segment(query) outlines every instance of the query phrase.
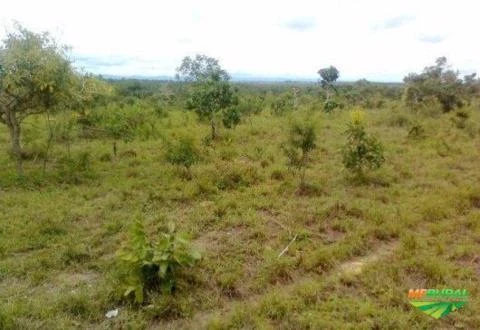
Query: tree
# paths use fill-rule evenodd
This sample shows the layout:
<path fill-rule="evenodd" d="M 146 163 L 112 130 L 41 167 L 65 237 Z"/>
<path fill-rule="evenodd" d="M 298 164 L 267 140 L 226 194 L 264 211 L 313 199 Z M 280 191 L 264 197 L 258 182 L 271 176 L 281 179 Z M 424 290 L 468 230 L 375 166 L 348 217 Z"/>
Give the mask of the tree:
<path fill-rule="evenodd" d="M 197 55 L 194 59 L 187 56 L 183 60 L 181 65 L 177 70 L 177 79 L 185 82 L 190 86 L 187 108 L 195 111 L 201 119 L 205 119 L 209 121 L 211 126 L 211 135 L 212 139 L 216 139 L 216 132 L 215 115 L 220 112 L 224 111 L 238 102 L 233 89 L 229 82 L 230 78 L 229 74 L 220 67 L 218 60 L 204 55 Z"/>
<path fill-rule="evenodd" d="M 327 97 L 324 105 L 324 109 L 329 112 L 338 106 L 335 102 L 330 101 L 331 94 L 331 90 L 336 91 L 335 85 L 334 85 L 336 81 L 339 77 L 339 70 L 333 66 L 329 66 L 331 67 L 321 69 L 317 72 L 320 76 L 321 80 L 320 81 L 322 88 L 326 89 Z"/>
<path fill-rule="evenodd" d="M 9 130 L 13 155 L 16 159 L 18 174 L 23 175 L 21 136 L 21 125 L 25 118 L 35 114 L 48 113 L 66 102 L 70 97 L 70 92 L 75 84 L 75 76 L 71 64 L 66 55 L 66 47 L 57 45 L 56 41 L 47 33 L 34 33 L 17 24 L 14 31 L 8 33 L 0 46 L 0 123 L 5 124 Z"/>
<path fill-rule="evenodd" d="M 466 90 L 467 95 L 471 97 L 474 96 L 478 96 L 480 93 L 480 79 L 478 78 L 476 73 L 471 73 L 473 74 L 465 75 L 463 79 Z"/>
<path fill-rule="evenodd" d="M 403 79 L 406 84 L 405 91 L 405 101 L 408 106 L 414 109 L 426 104 L 430 101 L 439 102 L 444 112 L 448 112 L 457 107 L 462 107 L 470 92 L 474 76 L 467 76 L 464 83 L 459 77 L 459 72 L 451 69 L 447 64 L 447 58 L 441 57 L 436 60 L 436 64 L 425 68 L 421 74 L 410 73 Z"/>
<path fill-rule="evenodd" d="M 329 66 L 331 67 L 320 69 L 318 72 L 321 78 L 321 81 L 322 87 L 328 86 L 332 86 L 339 77 L 339 72 L 337 68 L 333 66 Z"/>

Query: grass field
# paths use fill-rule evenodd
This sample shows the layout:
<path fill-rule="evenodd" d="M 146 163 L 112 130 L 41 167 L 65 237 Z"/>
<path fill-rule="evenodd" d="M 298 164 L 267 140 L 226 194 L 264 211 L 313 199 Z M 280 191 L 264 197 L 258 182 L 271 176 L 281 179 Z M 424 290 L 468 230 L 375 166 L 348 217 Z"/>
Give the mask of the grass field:
<path fill-rule="evenodd" d="M 382 109 L 366 111 L 367 131 L 377 136 L 385 148 L 385 165 L 360 184 L 350 180 L 342 164 L 340 149 L 346 140 L 344 133 L 349 119 L 349 110 L 340 110 L 330 114 L 304 109 L 285 116 L 274 116 L 265 111 L 246 120 L 233 130 L 220 129 L 220 138 L 209 145 L 203 141 L 209 134 L 209 126 L 198 122 L 194 114 L 173 110 L 155 123 L 158 137 L 136 138 L 131 142 L 118 142 L 118 155 L 112 155 L 112 139 L 75 139 L 70 150 L 72 157 L 88 157 L 88 165 L 82 171 L 66 173 L 58 159 L 67 152 L 61 142 L 55 143 L 43 174 L 43 160 L 31 159 L 25 163 L 26 177 L 21 179 L 16 176 L 15 165 L 6 152 L 0 154 L 0 329 L 130 328 L 187 329 L 451 329 L 476 329 L 480 324 L 480 134 L 480 113 L 477 106 L 469 108 L 470 117 L 465 128 L 456 127 L 451 120 L 453 114 L 415 115 L 394 105 Z M 130 224 L 141 218 L 152 237 L 171 220 L 204 256 L 198 265 L 181 273 L 177 290 L 170 296 L 153 291 L 141 306 L 122 301 L 117 271 L 117 252 L 128 240 Z M 298 190 L 299 174 L 289 169 L 281 149 L 289 123 L 295 117 L 315 121 L 317 130 L 317 147 L 312 153 L 312 163 L 306 172 L 307 190 Z M 436 321 L 408 304 L 407 293 L 410 288 L 465 288 L 470 292 L 471 300 L 464 308 Z M 165 142 L 185 135 L 193 137 L 202 155 L 200 162 L 192 166 L 190 173 L 165 161 Z M 23 126 L 26 150 L 44 142 L 43 119 L 33 118 Z M 408 132 L 413 122 L 420 122 L 426 132 L 423 138 L 410 138 Z M 9 141 L 6 127 L 0 127 L 0 149 L 7 150 Z M 119 307 L 118 317 L 106 319 L 105 312 Z"/>

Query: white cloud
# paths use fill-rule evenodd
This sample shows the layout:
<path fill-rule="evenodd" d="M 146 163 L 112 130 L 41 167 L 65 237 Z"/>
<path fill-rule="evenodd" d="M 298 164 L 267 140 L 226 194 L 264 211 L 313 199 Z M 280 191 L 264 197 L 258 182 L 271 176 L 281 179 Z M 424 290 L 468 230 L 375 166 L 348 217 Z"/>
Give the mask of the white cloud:
<path fill-rule="evenodd" d="M 38 31 L 49 30 L 64 43 L 71 45 L 78 63 L 97 73 L 129 75 L 172 75 L 184 56 L 202 53 L 219 58 L 223 66 L 231 73 L 247 73 L 262 76 L 316 77 L 317 69 L 331 64 L 339 67 L 342 79 L 358 79 L 364 77 L 368 79 L 399 80 L 408 72 L 421 70 L 434 62 L 436 57 L 445 55 L 455 67 L 466 72 L 480 71 L 480 46 L 476 41 L 475 23 L 479 5 L 474 0 L 440 1 L 397 0 L 389 1 L 372 0 L 360 1 L 351 0 L 329 1 L 261 1 L 255 0 L 231 1 L 196 0 L 156 1 L 139 0 L 133 1 L 86 0 L 82 1 L 37 1 L 17 0 L 4 3 L 0 14 L 0 24 L 10 24 L 12 20 L 17 20 L 28 28 Z"/>

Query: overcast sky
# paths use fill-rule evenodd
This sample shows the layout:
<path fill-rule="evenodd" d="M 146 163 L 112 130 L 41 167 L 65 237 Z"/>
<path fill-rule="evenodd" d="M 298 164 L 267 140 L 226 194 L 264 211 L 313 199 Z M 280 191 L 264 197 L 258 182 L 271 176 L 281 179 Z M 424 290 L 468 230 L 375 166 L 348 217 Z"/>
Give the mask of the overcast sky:
<path fill-rule="evenodd" d="M 417 0 L 388 0 L 272 1 L 250 0 L 233 1 L 191 0 L 152 1 L 68 0 L 59 1 L 47 0 L 15 0 L 2 2 L 0 10 L 0 38 L 4 36 L 12 21 L 16 20 L 26 27 L 35 31 L 49 31 L 62 42 L 71 46 L 76 65 L 94 73 L 122 75 L 172 76 L 184 56 L 201 53 L 218 58 L 223 66 L 233 75 L 247 74 L 264 77 L 316 78 L 318 69 L 333 64 L 340 70 L 341 80 L 354 80 L 362 78 L 381 81 L 400 81 L 409 72 L 418 72 L 441 56 L 446 56 L 451 64 L 463 73 L 480 72 L 480 49 L 478 20 L 480 9 L 480 0 L 435 1 Z"/>

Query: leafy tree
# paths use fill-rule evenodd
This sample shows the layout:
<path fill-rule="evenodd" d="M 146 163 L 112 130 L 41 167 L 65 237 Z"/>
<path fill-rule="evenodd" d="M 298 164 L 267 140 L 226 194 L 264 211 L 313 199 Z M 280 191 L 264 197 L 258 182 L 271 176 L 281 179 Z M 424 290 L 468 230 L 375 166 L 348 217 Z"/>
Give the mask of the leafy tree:
<path fill-rule="evenodd" d="M 216 139 L 216 132 L 215 115 L 220 112 L 227 110 L 229 107 L 238 103 L 237 98 L 232 87 L 229 82 L 230 78 L 229 74 L 220 66 L 218 60 L 204 55 L 197 55 L 194 59 L 187 56 L 183 60 L 181 65 L 177 70 L 177 79 L 182 80 L 190 85 L 189 98 L 187 102 L 187 108 L 195 110 L 201 119 L 205 119 L 209 121 L 211 126 L 211 135 L 212 139 Z"/>
<path fill-rule="evenodd" d="M 427 104 L 432 101 L 439 102 L 444 112 L 448 112 L 458 107 L 462 107 L 471 89 L 474 76 L 467 76 L 464 83 L 459 77 L 459 72 L 451 69 L 447 64 L 447 58 L 441 57 L 436 60 L 436 65 L 426 67 L 421 74 L 411 73 L 403 79 L 406 84 L 405 93 L 405 103 L 411 108 L 416 109 Z"/>
<path fill-rule="evenodd" d="M 288 140 L 282 147 L 285 154 L 288 158 L 288 165 L 293 167 L 301 171 L 301 181 L 300 186 L 304 188 L 305 182 L 305 173 L 309 160 L 310 160 L 309 155 L 312 150 L 316 148 L 316 136 L 314 124 L 306 122 L 304 123 L 293 123 L 290 128 Z"/>
<path fill-rule="evenodd" d="M 326 91 L 327 97 L 324 106 L 325 111 L 329 112 L 336 108 L 339 105 L 335 102 L 330 100 L 332 90 L 336 92 L 335 83 L 339 76 L 339 70 L 333 66 L 328 67 L 320 69 L 318 73 L 321 79 L 320 81 L 321 85 Z"/>
<path fill-rule="evenodd" d="M 467 95 L 471 97 L 472 96 L 478 96 L 480 93 L 480 79 L 478 78 L 476 73 L 471 73 L 473 74 L 465 75 L 463 79 L 466 90 Z"/>
<path fill-rule="evenodd" d="M 71 92 L 75 87 L 76 81 L 74 72 L 66 55 L 66 47 L 58 45 L 52 37 L 47 33 L 38 34 L 30 31 L 17 24 L 14 32 L 9 32 L 0 46 L 0 123 L 5 124 L 9 130 L 13 155 L 16 157 L 18 174 L 23 175 L 21 139 L 21 124 L 29 115 L 47 113 L 68 102 L 71 97 Z"/>
<path fill-rule="evenodd" d="M 321 81 L 322 87 L 329 86 L 333 86 L 333 85 L 339 77 L 339 70 L 335 67 L 333 66 L 329 66 L 331 67 L 320 69 L 318 72 L 321 78 Z"/>
<path fill-rule="evenodd" d="M 98 110 L 98 105 L 105 107 L 108 105 L 114 90 L 110 84 L 92 75 L 87 74 L 82 77 L 79 77 L 78 84 L 79 85 L 75 95 L 76 96 L 72 101 L 71 107 L 75 110 L 75 114 L 77 124 L 80 124 L 84 136 L 91 136 L 93 132 L 97 132 L 94 126 L 99 125 L 101 115 Z M 126 140 L 129 138 L 129 134 L 123 134 L 126 132 L 119 132 L 119 135 Z M 116 113 L 116 119 L 121 117 L 125 114 Z M 97 108 L 94 112 L 89 110 L 93 108 Z M 115 125 L 117 129 L 116 130 L 118 133 L 118 125 Z"/>
<path fill-rule="evenodd" d="M 78 77 L 78 89 L 75 90 L 76 94 L 74 100 L 77 103 L 72 103 L 72 106 L 81 111 L 85 111 L 85 109 L 89 109 L 99 105 L 107 106 L 110 97 L 113 96 L 114 87 L 102 79 L 94 76 L 90 74 L 86 74 Z"/>

